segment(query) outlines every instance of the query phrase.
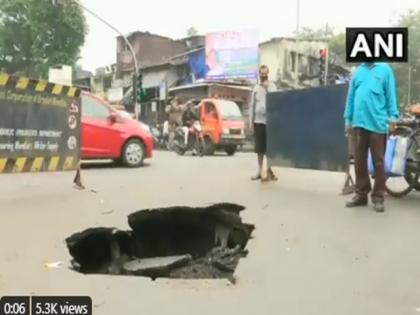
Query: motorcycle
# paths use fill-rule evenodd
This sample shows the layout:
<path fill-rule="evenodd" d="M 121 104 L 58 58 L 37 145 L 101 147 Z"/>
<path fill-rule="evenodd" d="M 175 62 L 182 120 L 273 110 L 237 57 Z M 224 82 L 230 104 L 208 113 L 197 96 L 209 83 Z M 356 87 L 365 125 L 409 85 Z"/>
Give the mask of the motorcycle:
<path fill-rule="evenodd" d="M 148 127 L 152 135 L 154 140 L 154 144 L 156 148 L 169 150 L 169 135 L 164 135 L 162 126 L 158 125 L 156 127 L 152 126 L 153 127 Z"/>
<path fill-rule="evenodd" d="M 161 143 L 161 133 L 159 129 L 155 127 L 150 127 L 150 133 L 152 134 L 155 146 L 158 147 L 160 147 Z"/>
<path fill-rule="evenodd" d="M 185 136 L 184 132 L 183 127 L 178 127 L 175 129 L 174 136 L 171 146 L 175 152 L 179 155 L 184 155 L 188 151 L 192 151 L 193 155 L 197 155 L 201 157 L 204 155 L 204 139 L 202 135 L 202 130 L 200 122 L 196 121 L 188 130 L 188 141 L 186 146 L 185 143 Z"/>

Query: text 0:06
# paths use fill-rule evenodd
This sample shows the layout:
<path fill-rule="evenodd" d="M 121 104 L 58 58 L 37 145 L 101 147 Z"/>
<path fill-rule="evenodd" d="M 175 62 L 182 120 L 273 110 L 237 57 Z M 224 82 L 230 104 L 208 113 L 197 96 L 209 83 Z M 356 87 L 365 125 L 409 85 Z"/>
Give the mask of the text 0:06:
<path fill-rule="evenodd" d="M 3 307 L 3 311 L 5 315 L 26 314 L 27 309 L 26 308 L 26 304 L 22 302 L 23 303 L 5 303 Z"/>

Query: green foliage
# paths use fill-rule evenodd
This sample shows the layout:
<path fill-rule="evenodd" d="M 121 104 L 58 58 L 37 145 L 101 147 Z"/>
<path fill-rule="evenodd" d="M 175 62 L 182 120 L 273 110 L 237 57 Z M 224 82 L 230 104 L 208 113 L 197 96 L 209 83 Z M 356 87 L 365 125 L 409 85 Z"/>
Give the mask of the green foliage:
<path fill-rule="evenodd" d="M 395 25 L 409 28 L 409 63 L 405 64 L 395 64 L 394 67 L 397 78 L 399 89 L 400 104 L 407 106 L 408 101 L 408 94 L 409 86 L 408 82 L 409 72 L 409 67 L 411 67 L 411 104 L 420 100 L 420 11 L 409 11 L 408 13 L 400 17 L 399 21 Z"/>
<path fill-rule="evenodd" d="M 420 11 L 411 10 L 397 19 L 393 24 L 393 26 L 409 27 L 409 63 L 403 64 L 393 64 L 397 80 L 400 104 L 404 107 L 408 105 L 409 91 L 409 67 L 411 67 L 411 89 L 410 94 L 411 104 L 420 101 Z M 323 40 L 328 42 L 331 57 L 338 63 L 345 63 L 345 34 L 343 33 L 334 34 L 332 30 L 327 27 L 326 29 L 313 30 L 308 28 L 302 28 L 301 39 L 312 40 Z"/>
<path fill-rule="evenodd" d="M 197 29 L 194 27 L 190 27 L 187 31 L 187 36 L 191 37 L 192 36 L 196 36 L 198 33 Z"/>
<path fill-rule="evenodd" d="M 49 0 L 0 0 L 0 69 L 13 73 L 25 74 L 37 78 L 41 77 L 46 78 L 49 67 L 65 64 L 73 66 L 79 58 L 80 48 L 84 43 L 87 27 L 83 13 L 81 8 L 76 0 L 53 1 Z"/>
<path fill-rule="evenodd" d="M 330 62 L 334 62 L 336 59 L 336 63 L 343 63 L 345 60 L 345 33 L 340 33 L 336 34 L 333 28 L 327 25 L 325 28 L 316 29 L 312 29 L 307 27 L 303 27 L 299 35 L 300 40 L 319 41 L 323 41 L 328 43 L 330 57 Z"/>
<path fill-rule="evenodd" d="M 329 38 L 328 43 L 329 50 L 331 55 L 335 56 L 337 59 L 343 63 L 345 62 L 346 58 L 345 36 L 345 34 L 344 33 L 340 33 L 334 35 Z"/>
<path fill-rule="evenodd" d="M 304 27 L 300 30 L 299 35 L 299 39 L 304 40 L 315 40 L 320 41 L 327 40 L 333 36 L 334 32 L 333 28 L 327 25 L 326 26 L 325 28 L 318 29 L 314 29 L 316 30 L 306 27 Z"/>

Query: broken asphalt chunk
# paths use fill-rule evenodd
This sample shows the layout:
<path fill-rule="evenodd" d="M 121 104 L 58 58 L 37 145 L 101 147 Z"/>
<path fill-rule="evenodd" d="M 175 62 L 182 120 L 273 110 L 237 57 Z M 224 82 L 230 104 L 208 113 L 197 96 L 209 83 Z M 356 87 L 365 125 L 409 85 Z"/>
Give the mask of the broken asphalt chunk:
<path fill-rule="evenodd" d="M 153 258 L 138 259 L 131 261 L 125 263 L 123 267 L 125 273 L 144 276 L 148 276 L 154 279 L 158 277 L 165 277 L 169 276 L 171 270 L 177 267 L 181 267 L 185 265 L 192 260 L 192 256 L 188 255 L 182 255 L 178 256 L 157 257 Z"/>

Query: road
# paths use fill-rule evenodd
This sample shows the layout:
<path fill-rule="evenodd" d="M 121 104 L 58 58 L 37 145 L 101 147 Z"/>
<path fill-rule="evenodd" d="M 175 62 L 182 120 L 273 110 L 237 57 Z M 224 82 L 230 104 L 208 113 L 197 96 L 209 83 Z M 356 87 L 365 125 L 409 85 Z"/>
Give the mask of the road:
<path fill-rule="evenodd" d="M 347 197 L 338 196 L 344 179 L 343 174 L 290 169 L 278 169 L 279 182 L 264 184 L 248 180 L 255 172 L 255 156 L 244 152 L 233 157 L 224 156 L 206 157 L 182 157 L 166 152 L 156 152 L 155 158 L 145 167 L 138 169 L 128 169 L 105 166 L 91 166 L 83 171 L 82 178 L 88 189 L 79 191 L 72 188 L 73 173 L 1 175 L 0 180 L 0 221 L 2 225 L 0 232 L 0 295 L 89 295 L 93 298 L 94 314 L 148 314 L 276 314 L 300 315 L 305 314 L 335 315 L 374 314 L 415 314 L 420 312 L 420 253 L 418 249 L 420 237 L 420 193 L 414 193 L 401 200 L 387 199 L 387 212 L 378 215 L 371 209 L 347 209 L 343 206 Z M 242 214 L 244 221 L 257 225 L 252 239 L 248 244 L 249 256 L 241 261 L 236 271 L 237 282 L 235 286 L 226 280 L 175 280 L 159 279 L 154 282 L 146 278 L 134 277 L 92 275 L 84 276 L 68 269 L 70 257 L 63 240 L 72 233 L 94 226 L 113 226 L 124 229 L 128 228 L 127 215 L 135 210 L 176 205 L 205 205 L 215 202 L 235 202 L 248 207 Z M 63 269 L 45 269 L 44 263 L 63 260 Z"/>

